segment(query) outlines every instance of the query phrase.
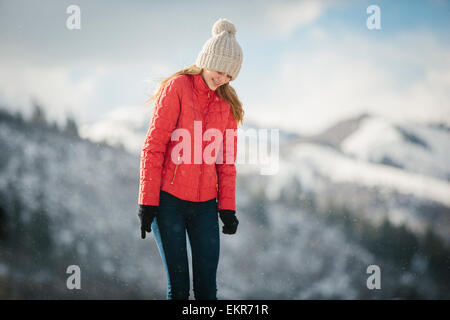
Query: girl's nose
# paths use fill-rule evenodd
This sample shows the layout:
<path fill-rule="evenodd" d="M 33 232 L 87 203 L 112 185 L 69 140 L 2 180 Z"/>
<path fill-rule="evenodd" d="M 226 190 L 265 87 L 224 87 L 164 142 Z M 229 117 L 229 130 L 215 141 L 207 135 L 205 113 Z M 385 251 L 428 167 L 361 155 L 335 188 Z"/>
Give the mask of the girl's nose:
<path fill-rule="evenodd" d="M 227 76 L 225 75 L 220 75 L 220 79 L 219 77 L 221 83 L 225 83 L 227 80 Z"/>

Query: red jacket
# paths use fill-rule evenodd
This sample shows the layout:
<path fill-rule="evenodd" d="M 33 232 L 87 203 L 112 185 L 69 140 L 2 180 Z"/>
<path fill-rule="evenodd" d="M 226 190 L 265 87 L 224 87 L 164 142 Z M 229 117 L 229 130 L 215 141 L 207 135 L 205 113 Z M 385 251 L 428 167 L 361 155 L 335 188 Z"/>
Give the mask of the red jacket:
<path fill-rule="evenodd" d="M 235 164 L 237 149 L 237 123 L 233 116 L 229 103 L 218 97 L 216 93 L 208 87 L 202 78 L 201 73 L 197 75 L 179 75 L 169 80 L 163 88 L 155 104 L 155 109 L 141 154 L 139 198 L 138 203 L 145 205 L 159 205 L 159 193 L 163 190 L 183 200 L 198 202 L 218 198 L 218 209 L 236 210 L 235 196 L 236 169 Z M 198 158 L 200 146 L 202 156 L 207 146 L 216 139 L 208 140 L 198 133 L 201 127 L 201 135 L 211 128 L 218 129 L 222 134 L 221 149 L 219 153 L 209 151 L 215 161 L 207 161 L 201 156 L 200 164 Z M 171 137 L 174 129 L 183 129 L 190 134 L 191 144 L 190 150 L 180 148 L 180 141 L 172 141 Z M 233 129 L 234 135 L 226 135 L 226 129 Z M 223 162 L 217 161 L 217 157 L 223 151 Z M 197 139 L 194 135 L 194 121 L 202 121 L 195 124 Z M 176 147 L 174 157 L 171 157 L 172 151 Z M 197 147 L 197 161 L 194 159 Z"/>

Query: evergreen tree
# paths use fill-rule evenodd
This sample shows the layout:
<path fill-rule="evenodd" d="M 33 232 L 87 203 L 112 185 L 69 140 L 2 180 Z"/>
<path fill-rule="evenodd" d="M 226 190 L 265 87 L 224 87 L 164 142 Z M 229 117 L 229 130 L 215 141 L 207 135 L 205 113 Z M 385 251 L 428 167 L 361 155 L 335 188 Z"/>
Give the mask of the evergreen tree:
<path fill-rule="evenodd" d="M 46 117 L 44 109 L 41 106 L 36 100 L 33 100 L 33 110 L 31 119 L 31 123 L 37 125 L 37 126 L 41 126 L 43 127 L 47 125 Z"/>
<path fill-rule="evenodd" d="M 64 133 L 69 136 L 75 137 L 79 137 L 78 126 L 76 122 L 76 121 L 72 115 L 69 115 L 66 119 L 66 124 L 64 129 Z"/>

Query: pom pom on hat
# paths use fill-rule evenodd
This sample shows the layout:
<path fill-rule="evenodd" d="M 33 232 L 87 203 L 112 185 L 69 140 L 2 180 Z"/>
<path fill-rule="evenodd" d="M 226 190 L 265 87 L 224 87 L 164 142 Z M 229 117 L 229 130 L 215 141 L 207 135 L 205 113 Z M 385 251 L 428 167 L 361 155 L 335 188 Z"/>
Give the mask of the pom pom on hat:
<path fill-rule="evenodd" d="M 214 36 L 218 35 L 224 31 L 225 31 L 234 35 L 236 34 L 236 29 L 233 23 L 228 20 L 224 18 L 223 18 L 221 19 L 220 19 L 213 25 L 212 30 L 212 35 Z"/>

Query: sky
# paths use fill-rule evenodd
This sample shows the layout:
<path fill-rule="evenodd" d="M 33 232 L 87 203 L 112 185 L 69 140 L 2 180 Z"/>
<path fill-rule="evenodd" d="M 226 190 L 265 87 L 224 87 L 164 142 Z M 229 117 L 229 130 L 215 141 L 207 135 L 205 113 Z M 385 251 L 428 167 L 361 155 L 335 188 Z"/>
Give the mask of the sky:
<path fill-rule="evenodd" d="M 294 131 L 300 134 L 315 134 L 340 120 L 366 112 L 401 121 L 436 122 L 450 123 L 450 0 L 390 0 L 380 1 L 332 0 L 298 1 L 83 1 L 0 1 L 0 107 L 29 114 L 34 100 L 44 107 L 49 119 L 62 123 L 69 114 L 81 125 L 94 124 L 120 109 L 126 113 L 150 109 L 144 102 L 163 78 L 194 62 L 202 46 L 211 36 L 212 25 L 220 18 L 227 18 L 236 25 L 236 38 L 243 50 L 244 58 L 239 77 L 231 82 L 243 104 L 246 122 L 256 123 L 260 126 Z M 81 30 L 71 30 L 66 27 L 67 7 L 77 4 L 81 11 Z M 365 21 L 373 14 L 366 11 L 371 4 L 380 7 L 380 29 L 369 30 Z"/>

